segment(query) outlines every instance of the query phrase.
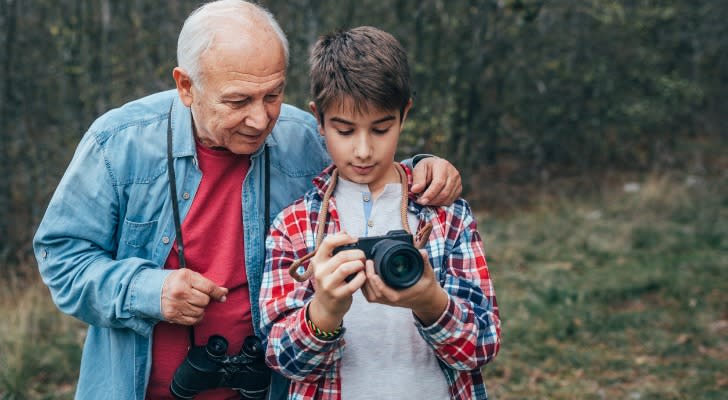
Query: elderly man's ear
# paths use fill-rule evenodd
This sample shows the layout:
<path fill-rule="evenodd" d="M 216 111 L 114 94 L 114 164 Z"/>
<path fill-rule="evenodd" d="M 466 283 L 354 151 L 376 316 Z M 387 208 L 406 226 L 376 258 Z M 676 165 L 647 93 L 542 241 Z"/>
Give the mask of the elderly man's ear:
<path fill-rule="evenodd" d="M 185 106 L 190 107 L 193 101 L 193 96 L 192 91 L 193 83 L 188 73 L 184 69 L 180 67 L 176 67 L 173 71 L 173 76 L 180 99 Z"/>

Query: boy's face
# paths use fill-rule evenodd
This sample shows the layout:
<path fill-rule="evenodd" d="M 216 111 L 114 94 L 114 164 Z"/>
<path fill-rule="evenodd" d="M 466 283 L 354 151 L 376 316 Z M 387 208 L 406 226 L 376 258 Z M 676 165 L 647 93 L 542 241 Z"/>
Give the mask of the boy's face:
<path fill-rule="evenodd" d="M 399 138 L 402 127 L 412 103 L 411 99 L 400 119 L 400 110 L 379 110 L 371 106 L 361 112 L 356 112 L 353 103 L 350 99 L 346 99 L 342 104 L 334 104 L 323 112 L 323 121 L 319 121 L 319 133 L 325 137 L 328 151 L 341 176 L 348 180 L 361 184 L 367 184 L 371 193 L 379 193 L 386 183 L 398 182 L 398 176 L 396 170 L 392 168 Z M 315 116 L 320 117 L 313 102 L 309 105 Z"/>

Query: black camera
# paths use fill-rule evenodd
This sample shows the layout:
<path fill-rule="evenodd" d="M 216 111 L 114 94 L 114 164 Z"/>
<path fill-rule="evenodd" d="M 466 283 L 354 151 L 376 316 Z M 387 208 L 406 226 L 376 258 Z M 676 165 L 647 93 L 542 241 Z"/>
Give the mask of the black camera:
<path fill-rule="evenodd" d="M 228 343 L 224 337 L 217 335 L 212 335 L 205 346 L 193 346 L 189 351 L 184 361 L 177 369 L 173 377 L 170 387 L 171 394 L 178 399 L 191 399 L 200 392 L 211 389 L 222 387 L 232 388 L 240 393 L 243 399 L 265 399 L 271 380 L 271 372 L 264 360 L 264 350 L 260 339 L 253 335 L 247 337 L 244 341 L 240 354 L 233 356 L 226 355 Z"/>
<path fill-rule="evenodd" d="M 381 277 L 385 284 L 396 289 L 404 289 L 412 286 L 420 279 L 423 273 L 424 263 L 421 255 L 418 250 L 414 247 L 412 235 L 403 230 L 393 230 L 384 235 L 361 238 L 355 243 L 334 248 L 333 255 L 343 250 L 358 249 L 363 251 L 367 259 L 373 260 L 375 272 Z"/>

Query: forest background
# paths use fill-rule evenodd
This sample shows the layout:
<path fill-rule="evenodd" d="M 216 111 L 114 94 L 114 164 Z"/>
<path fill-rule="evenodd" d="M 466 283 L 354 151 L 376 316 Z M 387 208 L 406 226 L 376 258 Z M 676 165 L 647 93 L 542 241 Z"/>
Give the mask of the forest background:
<path fill-rule="evenodd" d="M 260 1 L 274 13 L 289 38 L 291 57 L 285 101 L 305 109 L 308 101 L 307 56 L 311 44 L 323 33 L 343 26 L 374 25 L 393 33 L 408 49 L 416 91 L 415 104 L 401 141 L 400 156 L 430 152 L 449 159 L 462 171 L 465 196 L 478 214 L 502 310 L 506 345 L 487 378 L 498 398 L 716 398 L 728 388 L 728 361 L 727 194 L 728 168 L 728 1 L 592 0 L 357 0 Z M 98 115 L 131 99 L 173 87 L 176 39 L 183 20 L 200 1 L 1 0 L 0 11 L 0 319 L 7 321 L 0 330 L 0 398 L 66 398 L 72 390 L 83 333 L 82 323 L 58 315 L 38 279 L 30 240 L 80 137 Z M 623 372 L 636 366 L 645 369 L 637 374 Z"/>

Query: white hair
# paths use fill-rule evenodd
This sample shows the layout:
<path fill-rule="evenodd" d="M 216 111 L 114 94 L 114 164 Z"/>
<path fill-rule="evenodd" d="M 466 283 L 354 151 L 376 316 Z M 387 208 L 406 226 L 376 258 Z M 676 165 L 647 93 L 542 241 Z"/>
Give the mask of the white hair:
<path fill-rule="evenodd" d="M 200 72 L 200 60 L 203 54 L 212 44 L 215 34 L 219 32 L 221 19 L 233 20 L 243 25 L 249 24 L 257 18 L 267 21 L 278 37 L 284 50 L 285 65 L 288 66 L 289 52 L 287 38 L 272 14 L 268 10 L 257 4 L 242 0 L 220 0 L 207 3 L 194 10 L 185 21 L 178 37 L 177 52 L 177 65 L 186 71 L 194 84 L 199 84 Z"/>

